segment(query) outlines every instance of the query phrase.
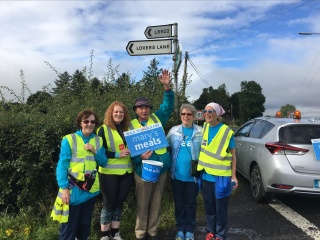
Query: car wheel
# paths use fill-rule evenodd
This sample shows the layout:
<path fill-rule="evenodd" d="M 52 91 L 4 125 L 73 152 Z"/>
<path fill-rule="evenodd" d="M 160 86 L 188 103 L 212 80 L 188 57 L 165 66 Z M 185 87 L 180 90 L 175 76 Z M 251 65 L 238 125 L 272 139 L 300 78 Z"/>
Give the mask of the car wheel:
<path fill-rule="evenodd" d="M 268 194 L 266 194 L 263 187 L 263 183 L 260 169 L 258 165 L 256 165 L 252 168 L 251 173 L 250 184 L 252 197 L 253 197 L 255 201 L 260 202 L 266 202 L 270 199 L 269 198 Z"/>

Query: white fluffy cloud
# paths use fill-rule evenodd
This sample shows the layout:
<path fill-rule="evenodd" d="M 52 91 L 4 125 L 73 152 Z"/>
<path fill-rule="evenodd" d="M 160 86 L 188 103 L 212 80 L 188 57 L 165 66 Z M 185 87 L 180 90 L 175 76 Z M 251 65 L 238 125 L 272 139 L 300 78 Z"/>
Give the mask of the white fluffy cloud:
<path fill-rule="evenodd" d="M 301 36 L 297 32 L 320 32 L 320 6 L 312 1 L 301 6 L 295 1 L 181 1 L 0 1 L 0 86 L 6 86 L 19 94 L 21 87 L 20 70 L 23 70 L 26 83 L 33 93 L 41 89 L 48 84 L 54 84 L 57 74 L 44 62 L 47 61 L 59 72 L 67 71 L 71 74 L 76 70 L 90 65 L 90 54 L 93 49 L 93 68 L 94 76 L 101 77 L 105 74 L 108 61 L 111 57 L 114 65 L 120 65 L 120 72 L 129 72 L 138 78 L 147 67 L 154 55 L 133 57 L 126 54 L 126 45 L 131 40 L 145 40 L 144 31 L 147 26 L 151 26 L 178 23 L 178 38 L 184 52 L 188 51 L 191 59 L 201 73 L 213 88 L 225 83 L 230 94 L 240 91 L 240 82 L 253 80 L 260 84 L 266 97 L 265 114 L 273 115 L 285 104 L 295 105 L 302 113 L 303 117 L 320 117 L 319 96 L 320 35 Z M 185 89 L 191 100 L 197 99 L 207 85 L 198 75 L 189 63 L 187 68 L 193 82 Z M 172 55 L 156 56 L 163 68 L 172 67 Z M 180 68 L 179 79 L 182 78 L 183 63 Z M 297 7 L 289 9 L 289 4 Z M 287 7 L 287 11 L 278 11 Z"/>

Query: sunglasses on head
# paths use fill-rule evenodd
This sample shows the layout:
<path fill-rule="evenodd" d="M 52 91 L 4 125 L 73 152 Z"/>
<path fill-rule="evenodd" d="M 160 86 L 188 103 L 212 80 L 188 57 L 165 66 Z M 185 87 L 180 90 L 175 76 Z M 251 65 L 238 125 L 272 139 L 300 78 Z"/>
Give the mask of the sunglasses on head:
<path fill-rule="evenodd" d="M 96 121 L 94 120 L 89 121 L 91 120 L 83 120 L 82 122 L 85 124 L 89 124 L 89 122 L 92 124 L 96 124 Z"/>
<path fill-rule="evenodd" d="M 203 112 L 205 115 L 207 113 L 212 114 L 212 113 L 217 111 L 213 110 L 208 110 L 204 109 Z"/>
<path fill-rule="evenodd" d="M 190 113 L 181 113 L 180 112 L 181 116 L 186 116 L 184 115 L 191 116 L 194 114 Z"/>

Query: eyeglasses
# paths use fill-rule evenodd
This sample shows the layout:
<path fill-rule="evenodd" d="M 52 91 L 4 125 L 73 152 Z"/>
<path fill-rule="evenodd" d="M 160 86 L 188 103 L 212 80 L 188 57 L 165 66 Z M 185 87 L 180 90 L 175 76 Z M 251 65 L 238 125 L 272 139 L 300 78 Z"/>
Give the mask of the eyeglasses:
<path fill-rule="evenodd" d="M 190 113 L 181 113 L 180 112 L 181 116 L 186 116 L 184 115 L 191 116 L 194 114 Z"/>
<path fill-rule="evenodd" d="M 217 111 L 213 110 L 208 110 L 204 109 L 203 112 L 205 115 L 207 113 L 212 114 L 212 113 Z"/>
<path fill-rule="evenodd" d="M 88 121 L 90 120 L 83 120 L 82 122 L 85 124 L 89 124 L 89 122 L 92 124 L 96 124 L 96 121 L 94 120 Z"/>

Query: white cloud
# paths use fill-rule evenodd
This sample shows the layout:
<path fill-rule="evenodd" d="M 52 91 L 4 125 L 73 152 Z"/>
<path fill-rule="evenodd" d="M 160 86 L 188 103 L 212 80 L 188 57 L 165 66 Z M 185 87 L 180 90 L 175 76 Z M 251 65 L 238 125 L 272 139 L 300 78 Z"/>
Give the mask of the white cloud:
<path fill-rule="evenodd" d="M 317 56 L 320 49 L 319 40 L 320 35 L 302 36 L 297 32 L 320 32 L 319 5 L 314 2 L 292 9 L 274 18 L 272 14 L 294 2 L 284 1 L 0 1 L 0 86 L 6 86 L 19 93 L 21 88 L 20 70 L 23 70 L 28 87 L 35 92 L 56 79 L 56 74 L 44 61 L 48 62 L 59 72 L 68 71 L 71 75 L 76 70 L 90 65 L 90 54 L 93 49 L 93 68 L 94 76 L 102 77 L 106 71 L 108 60 L 112 58 L 114 65 L 120 65 L 120 71 L 132 73 L 133 77 L 139 78 L 155 56 L 160 62 L 161 67 L 172 67 L 172 55 L 131 57 L 127 54 L 125 49 L 128 42 L 135 40 L 145 40 L 144 31 L 147 26 L 151 26 L 178 23 L 178 38 L 184 52 L 188 51 L 192 60 L 206 80 L 215 88 L 225 83 L 230 94 L 240 91 L 240 82 L 253 80 L 260 84 L 266 97 L 266 114 L 272 115 L 282 106 L 288 103 L 294 105 L 302 112 L 302 116 L 313 116 L 320 117 L 320 108 L 318 104 L 319 93 L 318 89 L 320 75 L 318 71 L 320 60 Z M 197 99 L 207 85 L 202 81 L 189 64 L 188 71 L 192 75 L 192 83 L 186 88 L 191 100 Z M 180 67 L 179 79 L 181 79 L 184 65 Z"/>

